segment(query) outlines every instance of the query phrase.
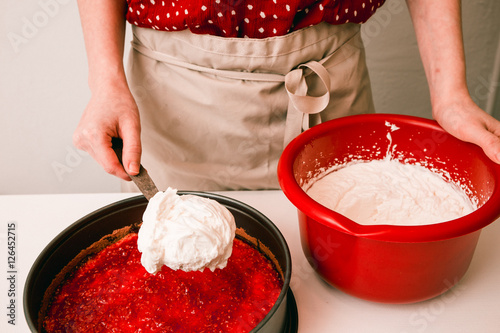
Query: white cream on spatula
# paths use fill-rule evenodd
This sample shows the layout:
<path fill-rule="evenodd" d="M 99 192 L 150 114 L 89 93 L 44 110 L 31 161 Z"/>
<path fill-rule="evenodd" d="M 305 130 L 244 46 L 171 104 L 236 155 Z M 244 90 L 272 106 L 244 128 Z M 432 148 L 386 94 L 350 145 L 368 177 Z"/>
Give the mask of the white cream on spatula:
<path fill-rule="evenodd" d="M 217 268 L 224 268 L 232 252 L 232 246 L 235 235 L 235 221 L 233 216 L 226 207 L 211 199 L 194 195 L 178 195 L 175 189 L 169 188 L 164 192 L 159 192 L 150 199 L 143 216 L 143 222 L 138 234 L 138 250 L 142 252 L 141 263 L 149 273 L 155 274 L 164 264 L 174 270 L 192 271 L 201 270 L 208 268 L 213 271 Z"/>

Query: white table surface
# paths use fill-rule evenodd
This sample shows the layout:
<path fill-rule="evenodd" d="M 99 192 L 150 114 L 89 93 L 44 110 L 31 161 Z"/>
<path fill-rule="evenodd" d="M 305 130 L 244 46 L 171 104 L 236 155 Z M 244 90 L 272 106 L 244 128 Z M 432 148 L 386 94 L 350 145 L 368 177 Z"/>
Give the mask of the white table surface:
<path fill-rule="evenodd" d="M 276 224 L 283 234 L 290 248 L 293 266 L 291 287 L 298 306 L 300 333 L 344 332 L 349 333 L 412 333 L 416 332 L 491 333 L 500 333 L 500 219 L 484 229 L 471 265 L 466 275 L 458 285 L 443 295 L 429 301 L 407 305 L 391 305 L 374 303 L 349 296 L 324 283 L 312 270 L 305 258 L 300 245 L 296 210 L 280 191 L 221 192 L 220 194 L 235 198 L 259 210 Z M 36 257 L 55 236 L 73 222 L 99 208 L 136 194 L 111 193 L 106 194 L 24 195 L 0 196 L 0 260 L 0 301 L 1 307 L 0 332 L 29 332 L 22 308 L 22 295 L 27 274 Z M 15 326 L 8 324 L 7 307 L 9 298 L 7 233 L 8 225 L 11 221 L 16 223 L 17 280 L 16 291 L 16 315 Z"/>

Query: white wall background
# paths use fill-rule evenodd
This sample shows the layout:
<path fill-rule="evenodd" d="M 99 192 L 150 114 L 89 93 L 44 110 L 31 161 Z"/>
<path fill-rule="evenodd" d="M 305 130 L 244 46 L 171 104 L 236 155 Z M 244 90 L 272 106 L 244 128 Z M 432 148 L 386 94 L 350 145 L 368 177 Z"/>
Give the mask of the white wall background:
<path fill-rule="evenodd" d="M 76 193 L 85 192 L 119 192 L 119 181 L 107 174 L 87 155 L 76 150 L 72 145 L 72 135 L 90 95 L 87 84 L 87 65 L 76 0 L 26 0 L 22 1 L 2 1 L 0 5 L 0 194 Z M 364 39 L 366 44 L 377 112 L 398 113 L 430 117 L 430 105 L 426 82 L 418 52 L 412 26 L 404 0 L 389 0 L 364 27 Z M 500 118 L 500 98 L 498 90 L 498 70 L 500 53 L 497 49 L 500 35 L 500 1 L 492 0 L 469 1 L 463 2 L 464 29 L 469 90 L 478 104 Z"/>

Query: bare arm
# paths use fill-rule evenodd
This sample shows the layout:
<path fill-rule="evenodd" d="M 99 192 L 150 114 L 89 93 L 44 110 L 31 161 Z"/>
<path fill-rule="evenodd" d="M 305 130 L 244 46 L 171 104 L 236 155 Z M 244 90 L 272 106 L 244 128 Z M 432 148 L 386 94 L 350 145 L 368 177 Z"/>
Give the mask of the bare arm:
<path fill-rule="evenodd" d="M 138 173 L 141 151 L 139 115 L 136 104 L 127 85 L 123 63 L 125 27 L 126 0 L 78 0 L 80 14 L 86 49 L 89 68 L 89 85 L 91 92 L 91 98 L 74 133 L 73 140 L 76 147 L 86 151 L 109 173 L 126 180 L 130 179 L 116 157 L 111 147 L 111 137 L 121 137 L 124 143 L 123 154 L 123 162 L 128 173 L 134 175 Z"/>
<path fill-rule="evenodd" d="M 420 52 L 429 85 L 433 115 L 443 128 L 453 135 L 462 140 L 474 143 L 482 147 L 486 154 L 495 162 L 500 163 L 500 123 L 481 109 L 473 102 L 467 89 L 461 20 L 461 8 L 459 0 L 407 0 L 416 34 Z"/>

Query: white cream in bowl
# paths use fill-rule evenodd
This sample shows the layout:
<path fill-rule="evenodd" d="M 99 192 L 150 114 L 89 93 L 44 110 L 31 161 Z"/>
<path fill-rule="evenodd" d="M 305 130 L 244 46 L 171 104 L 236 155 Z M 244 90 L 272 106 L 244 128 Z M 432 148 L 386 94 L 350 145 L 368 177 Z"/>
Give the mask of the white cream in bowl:
<path fill-rule="evenodd" d="M 367 225 L 376 225 L 381 224 L 410 226 L 439 223 L 455 219 L 468 214 L 475 210 L 476 206 L 459 186 L 446 181 L 440 175 L 429 170 L 422 166 L 405 164 L 393 159 L 386 159 L 363 162 L 352 162 L 333 171 L 327 172 L 320 178 L 316 179 L 306 191 L 309 196 L 324 206 L 347 217 L 360 224 Z"/>

